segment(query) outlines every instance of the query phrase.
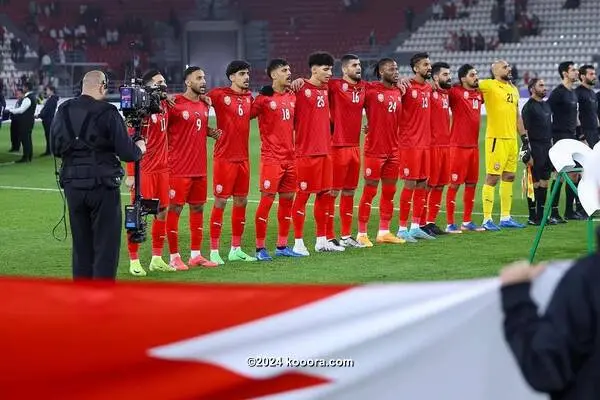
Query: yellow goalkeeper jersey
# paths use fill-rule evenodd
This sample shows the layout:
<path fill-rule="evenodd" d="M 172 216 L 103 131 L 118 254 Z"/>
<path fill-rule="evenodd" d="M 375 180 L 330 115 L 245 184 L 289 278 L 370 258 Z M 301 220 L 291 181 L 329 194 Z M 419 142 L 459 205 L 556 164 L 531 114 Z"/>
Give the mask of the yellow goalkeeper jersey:
<path fill-rule="evenodd" d="M 495 79 L 484 79 L 479 81 L 479 88 L 483 94 L 487 117 L 486 134 L 486 138 L 511 139 L 517 139 L 517 122 L 518 104 L 520 96 L 517 88 L 513 85 L 509 83 L 504 83 Z"/>

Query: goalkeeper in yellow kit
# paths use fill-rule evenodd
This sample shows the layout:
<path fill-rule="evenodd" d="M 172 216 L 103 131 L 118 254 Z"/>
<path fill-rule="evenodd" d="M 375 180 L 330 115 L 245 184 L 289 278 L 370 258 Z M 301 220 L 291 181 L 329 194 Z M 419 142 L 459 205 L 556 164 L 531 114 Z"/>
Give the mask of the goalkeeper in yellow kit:
<path fill-rule="evenodd" d="M 527 152 L 529 145 L 518 107 L 519 97 L 519 91 L 511 82 L 512 77 L 510 64 L 503 60 L 498 60 L 492 66 L 493 79 L 479 80 L 479 88 L 483 94 L 487 115 L 487 121 L 485 145 L 486 178 L 482 191 L 483 212 L 484 216 L 482 227 L 490 231 L 497 231 L 503 228 L 524 228 L 525 226 L 512 219 L 511 212 L 513 188 L 519 155 L 519 149 L 517 135 L 518 130 L 523 142 L 523 150 Z M 494 224 L 492 217 L 496 186 L 500 180 L 501 219 L 499 225 Z"/>

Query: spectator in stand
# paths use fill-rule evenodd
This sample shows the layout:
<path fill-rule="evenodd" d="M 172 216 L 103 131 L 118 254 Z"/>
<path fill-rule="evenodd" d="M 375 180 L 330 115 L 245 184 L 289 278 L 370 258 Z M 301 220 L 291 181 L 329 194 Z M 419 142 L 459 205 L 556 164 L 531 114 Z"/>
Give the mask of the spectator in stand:
<path fill-rule="evenodd" d="M 566 0 L 566 1 L 563 6 L 564 9 L 577 9 L 581 5 L 581 1 L 579 0 Z"/>
<path fill-rule="evenodd" d="M 414 15 L 415 16 L 414 10 L 412 6 L 409 6 L 405 11 L 405 15 L 407 30 L 410 32 L 414 31 L 413 30 Z"/>
<path fill-rule="evenodd" d="M 434 20 L 438 20 L 442 19 L 443 14 L 443 10 L 439 0 L 437 0 L 433 3 L 432 8 L 432 12 Z"/>
<path fill-rule="evenodd" d="M 477 51 L 484 51 L 486 45 L 484 36 L 482 35 L 480 31 L 477 31 L 474 41 L 474 50 Z"/>

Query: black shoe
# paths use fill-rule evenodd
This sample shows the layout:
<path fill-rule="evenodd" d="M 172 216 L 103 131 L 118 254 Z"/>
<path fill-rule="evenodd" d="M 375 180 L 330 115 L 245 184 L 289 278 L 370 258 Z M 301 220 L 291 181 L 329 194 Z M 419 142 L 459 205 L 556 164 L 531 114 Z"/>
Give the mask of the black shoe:
<path fill-rule="evenodd" d="M 589 217 L 587 213 L 583 210 L 579 210 L 575 211 L 575 214 L 580 216 L 582 219 L 583 220 L 587 220 Z"/>
<path fill-rule="evenodd" d="M 536 219 L 530 219 L 532 218 L 528 219 L 527 224 L 528 225 L 535 226 L 539 226 L 540 224 L 540 222 Z"/>
<path fill-rule="evenodd" d="M 420 226 L 420 229 L 428 235 L 434 237 L 437 235 L 433 232 L 432 227 L 433 224 L 427 224 L 423 226 Z"/>
<path fill-rule="evenodd" d="M 20 151 L 17 149 L 11 149 L 10 148 L 9 153 L 16 153 Z"/>
<path fill-rule="evenodd" d="M 443 230 L 436 225 L 432 223 L 433 224 L 428 224 L 429 229 L 435 236 L 439 236 L 449 234 Z"/>
<path fill-rule="evenodd" d="M 550 219 L 551 218 L 557 221 L 555 222 L 559 224 L 563 224 L 567 223 L 566 219 L 557 214 L 555 215 L 551 215 Z"/>
<path fill-rule="evenodd" d="M 573 212 L 571 213 L 565 213 L 564 218 L 567 220 L 577 220 L 579 221 L 587 219 L 578 213 L 577 212 Z"/>

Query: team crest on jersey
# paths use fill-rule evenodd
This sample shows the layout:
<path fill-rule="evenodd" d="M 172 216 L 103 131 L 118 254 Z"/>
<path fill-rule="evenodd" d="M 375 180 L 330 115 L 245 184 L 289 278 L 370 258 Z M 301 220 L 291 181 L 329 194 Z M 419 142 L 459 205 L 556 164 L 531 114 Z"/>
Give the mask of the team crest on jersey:
<path fill-rule="evenodd" d="M 311 91 L 310 89 L 306 89 L 304 92 L 306 97 L 311 97 Z"/>
<path fill-rule="evenodd" d="M 307 182 L 306 181 L 302 181 L 300 184 L 301 191 L 302 190 L 306 190 L 308 185 L 307 186 Z"/>
<path fill-rule="evenodd" d="M 416 90 L 412 90 L 411 97 L 412 95 L 412 98 L 416 99 L 417 97 L 417 92 Z"/>
<path fill-rule="evenodd" d="M 174 189 L 170 189 L 169 192 L 169 197 L 170 199 L 174 199 L 176 194 L 175 190 Z"/>
<path fill-rule="evenodd" d="M 410 175 L 410 171 L 409 168 L 404 168 L 403 173 L 404 171 L 404 175 L 408 177 Z"/>
<path fill-rule="evenodd" d="M 365 170 L 365 174 L 367 177 L 371 175 L 372 173 L 372 172 L 371 168 L 366 168 Z"/>
<path fill-rule="evenodd" d="M 277 106 L 276 102 L 275 101 L 271 101 L 269 104 L 269 105 L 272 110 L 276 110 Z"/>
<path fill-rule="evenodd" d="M 216 193 L 222 193 L 223 189 L 223 186 L 221 184 L 217 184 L 215 188 Z"/>
<path fill-rule="evenodd" d="M 494 164 L 494 170 L 499 171 L 500 169 L 500 162 L 499 164 L 498 162 Z"/>
<path fill-rule="evenodd" d="M 383 102 L 384 100 L 384 95 L 381 93 L 379 93 L 377 97 L 377 98 L 379 102 Z"/>
<path fill-rule="evenodd" d="M 434 91 L 433 96 L 435 99 L 438 99 L 438 94 L 439 93 L 435 92 Z"/>
<path fill-rule="evenodd" d="M 271 184 L 270 180 L 265 180 L 263 183 L 264 190 L 265 189 L 269 189 L 271 185 Z"/>
<path fill-rule="evenodd" d="M 229 96 L 225 96 L 224 99 L 224 103 L 229 106 L 231 103 L 231 98 Z"/>
<path fill-rule="evenodd" d="M 189 118 L 189 112 L 186 110 L 184 110 L 182 114 L 182 116 L 184 120 L 188 120 Z"/>
<path fill-rule="evenodd" d="M 342 90 L 345 91 L 347 91 L 349 86 L 347 85 L 349 84 L 345 83 L 342 85 Z"/>
<path fill-rule="evenodd" d="M 151 117 L 152 122 L 156 124 L 158 120 L 158 116 L 157 118 L 156 114 L 152 114 Z"/>
<path fill-rule="evenodd" d="M 451 175 L 451 179 L 454 183 L 455 182 L 458 180 L 458 174 L 454 173 Z"/>
<path fill-rule="evenodd" d="M 463 95 L 465 99 L 468 99 L 469 98 L 469 94 L 468 91 L 465 91 Z"/>

